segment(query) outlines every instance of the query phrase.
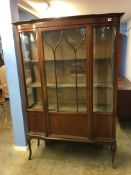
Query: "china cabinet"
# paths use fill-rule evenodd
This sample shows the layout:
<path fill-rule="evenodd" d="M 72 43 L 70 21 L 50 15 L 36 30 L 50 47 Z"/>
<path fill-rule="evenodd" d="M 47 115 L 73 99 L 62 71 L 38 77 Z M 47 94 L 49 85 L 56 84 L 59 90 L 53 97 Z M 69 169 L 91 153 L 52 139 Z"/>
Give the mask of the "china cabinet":
<path fill-rule="evenodd" d="M 95 142 L 106 143 L 111 146 L 112 154 L 112 162 L 114 167 L 114 161 L 116 149 L 116 126 L 115 122 L 116 112 L 117 75 L 119 51 L 119 28 L 121 13 L 116 13 L 112 14 L 89 15 L 55 18 L 50 18 L 19 22 L 15 23 L 17 29 L 19 50 L 20 56 L 21 70 L 26 107 L 25 108 L 27 115 L 26 117 L 28 132 L 29 160 L 32 154 L 30 141 L 35 138 L 38 139 L 38 145 L 40 139 L 44 139 L 46 143 L 50 140 L 66 140 L 82 142 Z"/>

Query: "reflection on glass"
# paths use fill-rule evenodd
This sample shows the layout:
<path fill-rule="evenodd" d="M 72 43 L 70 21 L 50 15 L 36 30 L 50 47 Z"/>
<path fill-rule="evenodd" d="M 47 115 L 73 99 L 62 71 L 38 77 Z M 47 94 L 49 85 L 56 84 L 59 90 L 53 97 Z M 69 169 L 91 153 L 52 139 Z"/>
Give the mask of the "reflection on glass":
<path fill-rule="evenodd" d="M 37 42 L 37 37 L 35 32 L 23 32 L 21 33 L 20 34 L 21 45 L 24 70 L 26 85 L 27 97 L 28 102 L 28 106 L 29 108 L 38 109 L 42 109 L 41 88 L 40 90 L 41 85 L 40 81 L 39 66 L 37 51 L 36 40 Z"/>
<path fill-rule="evenodd" d="M 114 69 L 115 49 L 115 44 L 116 28 L 113 26 L 97 26 L 93 28 L 93 47 L 94 45 L 93 52 L 93 112 L 113 112 L 113 103 L 114 83 Z"/>
<path fill-rule="evenodd" d="M 86 112 L 87 110 L 87 98 L 86 71 L 86 48 L 85 50 L 86 44 L 86 29 L 84 28 L 80 28 L 76 29 L 69 29 L 49 31 L 44 31 L 43 34 L 43 43 L 44 49 L 43 47 L 44 54 L 46 73 L 47 90 L 48 98 L 48 105 L 49 111 L 64 112 Z"/>

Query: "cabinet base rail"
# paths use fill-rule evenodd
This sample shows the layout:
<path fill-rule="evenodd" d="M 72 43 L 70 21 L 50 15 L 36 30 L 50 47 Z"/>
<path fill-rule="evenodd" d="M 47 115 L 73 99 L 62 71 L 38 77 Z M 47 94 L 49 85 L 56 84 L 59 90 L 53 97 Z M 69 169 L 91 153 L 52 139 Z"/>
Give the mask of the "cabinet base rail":
<path fill-rule="evenodd" d="M 89 143 L 97 143 L 109 145 L 111 147 L 112 159 L 112 166 L 115 170 L 117 168 L 116 159 L 115 160 L 116 155 L 117 145 L 116 140 L 105 141 L 95 140 L 74 140 L 68 139 L 52 138 L 48 137 L 36 136 L 31 136 L 30 138 L 29 136 L 27 141 L 29 153 L 28 160 L 31 160 L 32 158 L 32 153 L 31 140 L 36 139 L 37 139 L 37 144 L 38 148 L 40 144 L 40 140 L 41 140 L 45 141 L 45 145 L 50 145 L 53 140 L 59 140 L 63 141 L 61 140 L 70 141 L 82 142 Z"/>

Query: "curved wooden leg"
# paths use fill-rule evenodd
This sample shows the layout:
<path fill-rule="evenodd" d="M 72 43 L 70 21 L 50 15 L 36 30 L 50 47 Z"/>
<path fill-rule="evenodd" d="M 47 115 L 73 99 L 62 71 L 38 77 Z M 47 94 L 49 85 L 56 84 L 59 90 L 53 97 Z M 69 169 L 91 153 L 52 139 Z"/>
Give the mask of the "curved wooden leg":
<path fill-rule="evenodd" d="M 40 143 L 40 139 L 38 138 L 37 146 L 39 147 Z"/>
<path fill-rule="evenodd" d="M 115 170 L 117 167 L 116 163 L 115 158 L 117 147 L 117 145 L 115 141 L 114 144 L 113 142 L 111 146 L 112 156 L 112 166 Z"/>
<path fill-rule="evenodd" d="M 28 142 L 29 154 L 28 160 L 31 160 L 32 154 L 31 143 L 31 139 L 28 139 Z"/>

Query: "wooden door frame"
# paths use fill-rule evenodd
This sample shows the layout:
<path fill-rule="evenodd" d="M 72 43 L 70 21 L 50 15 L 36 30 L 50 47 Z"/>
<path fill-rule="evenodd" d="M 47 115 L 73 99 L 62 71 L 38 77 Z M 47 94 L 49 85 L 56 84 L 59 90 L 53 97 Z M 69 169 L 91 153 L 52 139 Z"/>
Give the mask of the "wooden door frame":
<path fill-rule="evenodd" d="M 46 120 L 46 136 L 48 137 L 50 133 L 49 115 L 48 106 L 48 99 L 46 83 L 46 78 L 45 63 L 43 46 L 42 33 L 43 32 L 49 30 L 47 31 L 62 29 L 71 29 L 79 27 L 85 27 L 86 29 L 86 39 L 87 43 L 86 50 L 86 59 L 87 63 L 86 68 L 87 68 L 86 73 L 87 91 L 87 101 L 88 105 L 87 106 L 87 110 L 88 124 L 87 122 L 88 131 L 87 135 L 88 135 L 87 139 L 90 140 L 91 140 L 91 127 L 92 119 L 89 118 L 92 116 L 92 96 L 92 80 L 91 76 L 92 69 L 90 66 L 90 62 L 92 62 L 92 58 L 91 60 L 92 54 L 92 50 L 91 52 L 92 46 L 92 35 L 90 35 L 92 32 L 92 24 L 89 25 L 87 24 L 79 25 L 73 25 L 65 26 L 53 27 L 49 27 L 37 28 L 38 32 L 38 54 L 40 62 L 40 69 L 41 79 L 43 88 L 42 97 L 43 95 L 44 109 L 45 107 L 44 111 Z M 91 92 L 91 93 L 89 93 L 89 89 Z M 57 112 L 53 112 L 56 114 L 57 114 Z M 63 113 L 64 115 L 64 112 Z M 62 113 L 61 114 L 62 116 Z"/>

